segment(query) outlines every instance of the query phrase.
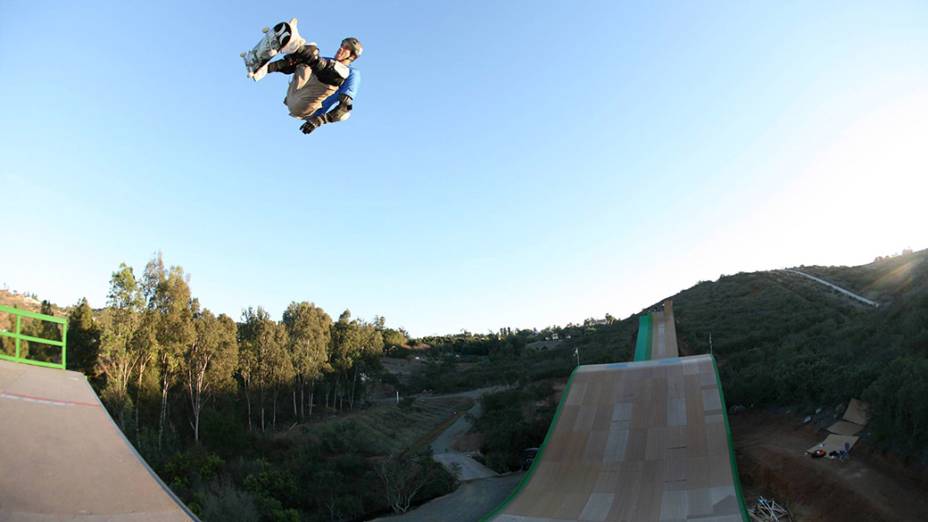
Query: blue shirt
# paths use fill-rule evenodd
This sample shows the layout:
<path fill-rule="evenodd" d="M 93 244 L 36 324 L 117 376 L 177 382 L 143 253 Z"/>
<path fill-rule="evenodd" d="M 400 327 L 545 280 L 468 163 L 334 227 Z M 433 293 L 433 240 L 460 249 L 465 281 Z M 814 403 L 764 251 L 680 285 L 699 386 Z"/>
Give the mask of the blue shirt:
<path fill-rule="evenodd" d="M 355 101 L 361 82 L 361 76 L 359 71 L 349 65 L 349 75 L 336 92 L 324 100 L 320 109 L 312 116 L 319 116 L 328 112 L 338 101 L 342 94 L 349 96 Z"/>

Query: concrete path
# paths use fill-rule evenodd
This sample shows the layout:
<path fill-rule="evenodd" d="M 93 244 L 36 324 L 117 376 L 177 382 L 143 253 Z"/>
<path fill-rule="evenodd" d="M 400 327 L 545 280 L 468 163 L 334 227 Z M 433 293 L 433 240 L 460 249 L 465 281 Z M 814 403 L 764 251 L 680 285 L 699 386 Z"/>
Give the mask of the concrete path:
<path fill-rule="evenodd" d="M 499 506 L 516 487 L 523 476 L 522 472 L 474 480 L 463 484 L 455 491 L 447 495 L 433 500 L 405 514 L 375 519 L 375 522 L 475 522 Z"/>
<path fill-rule="evenodd" d="M 472 425 L 471 418 L 478 418 L 482 413 L 482 408 L 479 397 L 488 392 L 495 391 L 502 388 L 496 387 L 470 391 L 458 395 L 466 396 L 476 399 L 474 406 L 469 410 L 467 415 L 461 416 L 432 442 L 433 459 L 445 466 L 449 471 L 456 472 L 459 480 L 464 482 L 472 480 L 497 476 L 496 472 L 478 462 L 464 453 L 454 450 L 452 446 L 455 438 L 468 432 Z"/>
<path fill-rule="evenodd" d="M 433 459 L 440 463 L 457 476 L 460 481 L 464 482 L 482 478 L 493 477 L 497 475 L 496 472 L 463 453 L 457 452 L 445 452 L 447 453 L 434 454 Z"/>

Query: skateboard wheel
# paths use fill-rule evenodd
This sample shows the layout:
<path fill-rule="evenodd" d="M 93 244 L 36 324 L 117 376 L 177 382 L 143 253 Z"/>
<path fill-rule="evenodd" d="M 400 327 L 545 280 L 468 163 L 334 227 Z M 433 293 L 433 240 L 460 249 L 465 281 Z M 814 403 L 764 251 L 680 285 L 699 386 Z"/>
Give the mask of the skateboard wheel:
<path fill-rule="evenodd" d="M 241 52 L 240 55 L 240 57 L 244 58 L 245 57 L 245 53 L 243 52 Z"/>
<path fill-rule="evenodd" d="M 262 33 L 266 33 L 269 32 L 269 27 L 266 26 L 262 28 Z"/>

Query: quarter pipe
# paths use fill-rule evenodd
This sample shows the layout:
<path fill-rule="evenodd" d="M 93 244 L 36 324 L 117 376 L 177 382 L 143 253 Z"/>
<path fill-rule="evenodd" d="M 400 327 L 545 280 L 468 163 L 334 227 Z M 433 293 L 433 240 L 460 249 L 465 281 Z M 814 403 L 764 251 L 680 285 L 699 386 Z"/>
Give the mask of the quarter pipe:
<path fill-rule="evenodd" d="M 111 418 L 81 373 L 33 366 L 0 360 L 0 501 L 0 520 L 26 522 L 60 520 L 88 521 L 121 520 L 145 522 L 189 521 L 197 519 L 154 473 L 126 439 Z"/>

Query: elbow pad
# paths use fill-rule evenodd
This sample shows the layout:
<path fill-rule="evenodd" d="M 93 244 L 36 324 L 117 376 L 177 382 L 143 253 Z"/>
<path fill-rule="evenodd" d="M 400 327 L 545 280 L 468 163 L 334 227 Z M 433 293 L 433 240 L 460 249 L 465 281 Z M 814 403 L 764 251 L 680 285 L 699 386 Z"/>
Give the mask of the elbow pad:
<path fill-rule="evenodd" d="M 350 117 L 352 108 L 352 99 L 349 95 L 342 94 L 339 98 L 339 104 L 332 110 L 325 115 L 325 119 L 329 123 L 344 121 Z"/>
<path fill-rule="evenodd" d="M 350 73 L 350 69 L 345 65 L 333 59 L 319 58 L 315 64 L 310 64 L 314 74 L 321 83 L 337 87 L 342 85 Z"/>

